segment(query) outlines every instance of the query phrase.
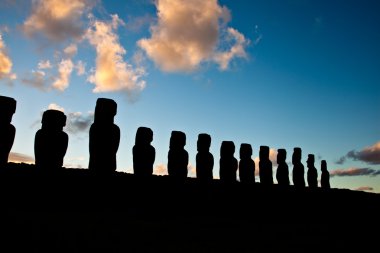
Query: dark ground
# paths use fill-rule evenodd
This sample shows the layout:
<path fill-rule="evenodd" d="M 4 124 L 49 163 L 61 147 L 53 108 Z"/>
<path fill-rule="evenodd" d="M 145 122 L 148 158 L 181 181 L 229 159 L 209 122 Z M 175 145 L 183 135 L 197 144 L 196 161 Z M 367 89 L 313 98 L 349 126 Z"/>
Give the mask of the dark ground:
<path fill-rule="evenodd" d="M 368 193 L 341 189 L 321 190 L 281 188 L 276 185 L 268 188 L 259 185 L 243 185 L 239 183 L 232 185 L 224 185 L 218 179 L 207 185 L 202 185 L 195 179 L 189 179 L 182 183 L 176 182 L 165 176 L 154 176 L 150 178 L 138 178 L 130 174 L 120 173 L 107 177 L 99 177 L 89 174 L 89 170 L 65 170 L 59 173 L 47 175 L 37 172 L 32 165 L 10 164 L 9 168 L 0 171 L 0 199 L 1 203 L 0 224 L 0 252 L 182 252 L 341 252 L 349 250 L 362 252 L 377 251 L 379 243 L 380 194 Z"/>

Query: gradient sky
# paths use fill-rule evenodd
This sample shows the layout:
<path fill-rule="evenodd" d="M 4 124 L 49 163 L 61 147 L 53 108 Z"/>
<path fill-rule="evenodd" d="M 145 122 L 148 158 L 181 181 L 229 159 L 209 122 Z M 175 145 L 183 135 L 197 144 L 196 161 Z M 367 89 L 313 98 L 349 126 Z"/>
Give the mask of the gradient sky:
<path fill-rule="evenodd" d="M 267 1 L 139 0 L 111 1 L 89 0 L 53 0 L 37 1 L 0 0 L 0 94 L 14 98 L 18 101 L 13 123 L 17 130 L 10 160 L 33 162 L 34 133 L 39 129 L 42 112 L 49 108 L 63 109 L 69 120 L 65 129 L 70 139 L 65 161 L 65 167 L 88 167 L 88 132 L 97 97 L 112 98 L 119 104 L 115 122 L 121 129 L 121 141 L 117 157 L 119 171 L 132 172 L 132 150 L 136 131 L 139 126 L 150 127 L 154 132 L 153 145 L 156 149 L 155 174 L 166 173 L 167 155 L 171 130 L 180 130 L 187 134 L 187 149 L 190 159 L 189 174 L 194 177 L 197 135 L 204 132 L 212 136 L 211 152 L 215 158 L 214 177 L 219 175 L 219 148 L 223 140 L 234 141 L 236 148 L 235 157 L 238 158 L 240 143 L 250 143 L 253 148 L 253 159 L 257 160 L 259 145 L 271 146 L 271 159 L 275 158 L 277 148 L 287 148 L 289 163 L 293 149 L 298 146 L 303 149 L 303 162 L 306 168 L 307 154 L 315 154 L 317 170 L 320 176 L 320 159 L 327 160 L 332 187 L 367 190 L 380 193 L 380 15 L 380 1 L 307 1 L 301 0 Z"/>

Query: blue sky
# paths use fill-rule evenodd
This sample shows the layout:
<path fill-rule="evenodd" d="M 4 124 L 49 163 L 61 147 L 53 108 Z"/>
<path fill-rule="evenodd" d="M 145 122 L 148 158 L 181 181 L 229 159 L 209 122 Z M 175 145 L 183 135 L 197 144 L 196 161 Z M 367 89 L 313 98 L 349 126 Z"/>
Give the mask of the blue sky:
<path fill-rule="evenodd" d="M 186 132 L 191 174 L 195 166 L 197 134 L 204 132 L 212 136 L 211 151 L 215 158 L 214 177 L 218 176 L 219 147 L 223 140 L 235 141 L 237 159 L 240 143 L 250 143 L 253 147 L 253 159 L 257 159 L 260 144 L 271 146 L 273 158 L 277 148 L 287 148 L 290 163 L 293 147 L 300 146 L 303 150 L 303 162 L 306 167 L 307 153 L 316 154 L 316 166 L 320 174 L 320 159 L 327 160 L 333 187 L 355 189 L 362 187 L 380 193 L 380 116 L 380 77 L 378 71 L 380 64 L 380 4 L 375 1 L 196 1 L 162 0 L 156 1 L 107 1 L 79 0 L 67 2 L 54 0 L 33 2 L 2 0 L 0 11 L 1 57 L 8 60 L 0 64 L 0 94 L 13 97 L 19 102 L 12 123 L 18 128 L 12 152 L 25 155 L 24 158 L 33 158 L 34 133 L 40 128 L 41 113 L 49 107 L 63 109 L 69 119 L 67 131 L 70 139 L 65 161 L 67 167 L 88 167 L 88 127 L 97 97 L 113 98 L 118 104 L 118 113 L 114 121 L 121 129 L 121 140 L 118 155 L 118 170 L 132 172 L 132 150 L 136 131 L 139 126 L 149 126 L 154 132 L 153 144 L 157 154 L 155 164 L 157 173 L 165 171 L 170 134 L 173 129 Z M 83 128 L 78 128 L 78 120 L 85 124 Z"/>

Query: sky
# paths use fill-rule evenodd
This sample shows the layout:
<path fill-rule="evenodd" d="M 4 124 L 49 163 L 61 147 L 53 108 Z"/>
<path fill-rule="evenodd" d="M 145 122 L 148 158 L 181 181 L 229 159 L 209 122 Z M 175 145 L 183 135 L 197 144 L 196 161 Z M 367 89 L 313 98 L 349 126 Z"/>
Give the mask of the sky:
<path fill-rule="evenodd" d="M 34 135 L 41 126 L 41 114 L 48 109 L 63 110 L 67 117 L 65 131 L 69 136 L 69 143 L 63 166 L 70 168 L 87 168 L 89 156 L 88 147 L 88 135 L 97 98 L 102 97 L 114 99 L 119 104 L 115 122 L 121 129 L 121 138 L 117 158 L 117 171 L 133 173 L 132 152 L 136 131 L 139 126 L 150 127 L 154 133 L 152 145 L 156 148 L 155 174 L 166 174 L 167 155 L 171 130 L 185 131 L 187 138 L 185 149 L 189 152 L 189 176 L 194 177 L 197 135 L 208 132 L 212 138 L 210 151 L 214 157 L 214 179 L 219 177 L 220 144 L 223 140 L 234 141 L 236 149 L 235 156 L 238 160 L 240 143 L 250 143 L 254 149 L 252 159 L 258 162 L 259 147 L 264 144 L 271 148 L 270 156 L 275 176 L 277 148 L 286 148 L 291 177 L 291 157 L 294 147 L 302 147 L 302 161 L 307 172 L 306 161 L 308 154 L 315 154 L 319 178 L 321 161 L 326 159 L 332 187 L 380 193 L 380 15 L 380 2 L 368 0 L 361 1 L 293 0 L 276 1 L 188 0 L 130 0 L 120 1 L 82 0 L 0 0 L 0 94 L 17 99 L 17 109 L 12 122 L 17 130 L 9 161 L 34 163 Z"/>

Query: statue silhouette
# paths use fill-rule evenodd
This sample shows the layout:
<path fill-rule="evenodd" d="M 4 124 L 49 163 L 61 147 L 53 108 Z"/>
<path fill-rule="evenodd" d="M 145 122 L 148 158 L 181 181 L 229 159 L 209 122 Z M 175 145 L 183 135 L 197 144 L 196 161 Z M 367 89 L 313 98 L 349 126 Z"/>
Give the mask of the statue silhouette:
<path fill-rule="evenodd" d="M 197 148 L 198 154 L 197 152 L 196 159 L 196 177 L 202 181 L 211 181 L 213 178 L 213 172 L 214 160 L 213 156 L 209 151 L 211 143 L 211 139 L 210 135 L 203 133 L 198 135 Z"/>
<path fill-rule="evenodd" d="M 68 145 L 68 136 L 63 130 L 63 128 L 66 124 L 66 116 L 63 112 L 56 110 L 46 110 L 43 114 L 41 123 L 42 123 L 41 129 L 36 132 L 34 145 L 35 161 L 36 166 L 41 169 L 50 171 L 54 171 L 58 169 L 62 168 L 63 164 L 64 157 L 66 153 Z"/>
<path fill-rule="evenodd" d="M 317 170 L 314 165 L 315 159 L 313 154 L 309 154 L 308 156 L 307 163 L 308 170 L 307 172 L 307 176 L 308 186 L 311 188 L 317 188 L 318 186 L 318 175 Z"/>
<path fill-rule="evenodd" d="M 139 127 L 137 131 L 135 140 L 135 144 L 133 148 L 133 167 L 135 175 L 144 176 L 149 176 L 153 174 L 153 166 L 155 159 L 155 148 L 150 144 L 153 140 L 153 132 L 150 128 L 144 127 Z"/>
<path fill-rule="evenodd" d="M 327 165 L 326 160 L 322 160 L 321 163 L 321 187 L 325 189 L 330 189 L 330 175 L 327 169 Z"/>
<path fill-rule="evenodd" d="M 289 179 L 289 173 L 288 166 L 286 162 L 286 156 L 287 154 L 285 149 L 278 149 L 277 152 L 277 163 L 278 165 L 276 174 L 276 178 L 279 185 L 283 186 L 287 186 L 290 184 Z"/>
<path fill-rule="evenodd" d="M 0 96 L 0 167 L 6 165 L 8 161 L 8 157 L 14 141 L 16 131 L 15 127 L 11 123 L 13 114 L 15 113 L 16 107 L 16 100 L 10 97 Z"/>
<path fill-rule="evenodd" d="M 178 131 L 172 131 L 170 141 L 170 145 L 168 155 L 168 174 L 172 177 L 178 179 L 186 179 L 188 171 L 187 172 L 188 160 L 189 162 L 188 152 L 184 148 L 186 144 L 186 136 L 184 132 Z"/>
<path fill-rule="evenodd" d="M 231 141 L 223 141 L 221 145 L 220 154 L 220 180 L 230 183 L 236 182 L 236 174 L 238 167 L 238 163 L 236 158 L 234 157 L 235 147 L 234 143 Z"/>
<path fill-rule="evenodd" d="M 269 153 L 270 151 L 268 146 L 260 146 L 259 157 L 260 158 L 259 165 L 259 169 L 260 183 L 264 185 L 272 185 L 273 183 L 273 178 L 272 163 L 269 158 Z"/>
<path fill-rule="evenodd" d="M 304 167 L 302 163 L 301 162 L 302 152 L 301 148 L 297 147 L 293 149 L 294 150 L 292 158 L 293 168 L 293 182 L 294 186 L 299 187 L 305 187 L 304 172 Z"/>
<path fill-rule="evenodd" d="M 251 157 L 252 155 L 252 148 L 250 144 L 242 143 L 240 147 L 240 155 L 239 170 L 239 174 L 240 182 L 245 183 L 255 183 L 255 164 Z"/>
<path fill-rule="evenodd" d="M 89 151 L 90 155 L 89 164 L 89 169 L 96 173 L 111 173 L 115 171 L 117 166 L 116 158 L 116 154 L 118 150 L 120 139 L 120 129 L 114 122 L 114 117 L 117 113 L 117 104 L 114 100 L 105 98 L 98 98 L 96 103 L 94 121 L 90 128 L 89 141 Z"/>

